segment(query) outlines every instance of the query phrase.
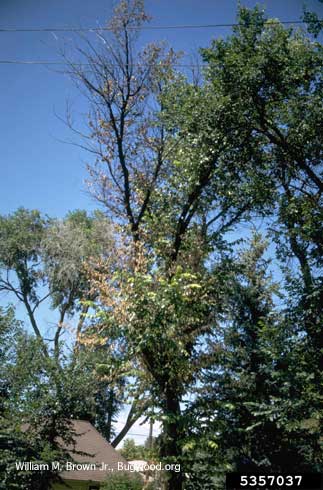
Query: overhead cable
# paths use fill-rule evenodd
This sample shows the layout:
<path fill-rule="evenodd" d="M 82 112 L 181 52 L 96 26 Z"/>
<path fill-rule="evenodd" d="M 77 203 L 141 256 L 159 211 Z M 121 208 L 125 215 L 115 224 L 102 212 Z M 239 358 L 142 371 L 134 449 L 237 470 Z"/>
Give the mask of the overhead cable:
<path fill-rule="evenodd" d="M 85 28 L 81 27 L 65 26 L 67 27 L 26 27 L 28 28 L 20 27 L 0 27 L 0 33 L 29 32 L 93 32 L 112 31 L 115 29 L 109 26 L 103 27 L 89 27 Z M 243 25 L 238 23 L 217 23 L 213 24 L 188 24 L 180 25 L 182 24 L 172 25 L 128 26 L 127 30 L 161 30 L 204 29 L 232 27 Z M 305 24 L 305 20 L 289 20 L 283 21 L 277 20 L 270 20 L 265 22 L 268 24 L 288 24 Z M 323 22 L 323 19 L 318 19 L 317 22 Z"/>

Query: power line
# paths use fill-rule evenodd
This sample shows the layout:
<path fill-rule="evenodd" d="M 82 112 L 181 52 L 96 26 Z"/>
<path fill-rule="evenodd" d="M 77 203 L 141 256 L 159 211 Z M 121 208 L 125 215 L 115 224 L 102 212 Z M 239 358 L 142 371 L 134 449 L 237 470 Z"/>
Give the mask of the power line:
<path fill-rule="evenodd" d="M 93 27 L 85 28 L 68 26 L 66 27 L 51 27 L 37 28 L 33 27 L 29 28 L 13 27 L 0 27 L 0 33 L 31 32 L 93 32 L 112 31 L 113 27 Z M 242 25 L 238 23 L 220 23 L 216 24 L 195 24 L 173 25 L 139 26 L 129 26 L 127 30 L 153 30 L 196 29 L 227 27 L 232 27 Z M 307 22 L 301 20 L 278 21 L 273 20 L 274 21 L 267 21 L 266 24 L 303 24 Z M 323 19 L 318 19 L 317 22 L 322 22 Z"/>
<path fill-rule="evenodd" d="M 48 60 L 49 61 L 43 60 L 0 60 L 0 64 L 7 64 L 30 65 L 55 65 L 78 66 L 94 66 L 90 63 L 80 63 L 52 61 Z M 186 68 L 201 68 L 205 65 L 199 64 L 176 64 L 176 63 L 171 66 Z M 153 63 L 148 66 L 168 66 L 168 63 Z M 132 64 L 132 66 L 147 66 L 149 65 L 137 64 Z M 114 64 L 110 64 L 110 66 L 118 66 Z"/>
<path fill-rule="evenodd" d="M 47 61 L 27 60 L 0 60 L 0 64 L 14 64 L 33 65 L 64 65 L 69 63 L 63 62 Z"/>
<path fill-rule="evenodd" d="M 110 31 L 113 29 L 109 27 L 80 28 L 72 27 L 50 28 L 18 28 L 0 27 L 0 33 L 27 32 L 95 32 Z M 140 26 L 128 27 L 129 30 L 141 29 L 144 30 L 151 30 L 182 29 L 208 28 L 223 27 L 229 27 L 238 26 L 241 24 L 235 23 L 223 23 L 221 24 L 202 24 L 180 25 L 156 26 L 146 26 L 138 27 Z M 42 65 L 91 66 L 91 63 L 72 63 L 47 60 L 0 60 L 0 64 L 15 65 Z M 276 21 L 268 21 L 267 24 L 303 24 L 306 22 L 301 20 L 280 21 Z M 200 68 L 205 65 L 200 64 L 173 64 L 173 66 L 184 68 Z M 163 64 L 157 64 L 151 66 L 163 66 Z M 323 18 L 316 21 L 319 22 L 323 22 Z"/>

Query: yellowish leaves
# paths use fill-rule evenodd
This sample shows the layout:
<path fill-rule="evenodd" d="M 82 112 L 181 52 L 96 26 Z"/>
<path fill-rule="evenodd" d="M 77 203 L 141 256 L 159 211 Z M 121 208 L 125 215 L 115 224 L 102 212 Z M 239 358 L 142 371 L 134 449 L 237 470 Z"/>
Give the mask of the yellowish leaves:
<path fill-rule="evenodd" d="M 208 446 L 212 449 L 216 449 L 218 448 L 218 444 L 216 442 L 212 440 L 211 440 L 209 441 L 208 442 Z"/>
<path fill-rule="evenodd" d="M 80 334 L 78 337 L 78 343 L 91 348 L 94 348 L 107 345 L 108 337 L 101 337 L 97 332 L 91 335 L 87 333 L 85 334 Z"/>

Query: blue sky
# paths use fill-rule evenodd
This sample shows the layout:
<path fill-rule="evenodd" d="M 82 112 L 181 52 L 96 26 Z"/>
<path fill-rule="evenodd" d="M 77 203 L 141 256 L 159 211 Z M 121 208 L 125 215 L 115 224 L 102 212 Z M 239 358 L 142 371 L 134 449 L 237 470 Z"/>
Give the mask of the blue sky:
<path fill-rule="evenodd" d="M 75 121 L 81 121 L 79 113 L 86 112 L 86 105 L 72 82 L 67 76 L 57 72 L 57 67 L 13 65 L 0 64 L 0 97 L 1 101 L 0 132 L 1 177 L 0 182 L 0 214 L 9 213 L 18 207 L 37 208 L 52 216 L 64 216 L 68 210 L 79 208 L 92 208 L 96 206 L 86 192 L 84 181 L 86 174 L 84 167 L 90 156 L 79 148 L 62 142 L 72 139 L 71 133 L 54 114 L 64 115 L 67 98 L 73 105 Z M 0 0 L 0 27 L 50 27 L 75 26 L 90 27 L 103 24 L 110 15 L 115 2 L 111 0 L 46 0 Z M 147 11 L 153 16 L 152 24 L 158 25 L 221 23 L 231 23 L 235 21 L 237 0 L 146 0 Z M 0 60 L 61 60 L 58 51 L 64 41 L 70 46 L 73 36 L 68 33 L 0 33 Z M 211 38 L 226 35 L 229 31 L 225 28 L 211 29 L 152 31 L 144 33 L 143 42 L 161 39 L 167 40 L 175 49 L 183 50 L 189 54 L 196 53 L 199 47 L 208 45 Z M 303 0 L 268 0 L 266 4 L 270 15 L 284 20 L 297 19 L 301 16 Z M 316 0 L 309 0 L 308 5 L 323 16 L 323 6 Z M 252 0 L 245 0 L 244 5 L 253 6 L 257 3 Z"/>

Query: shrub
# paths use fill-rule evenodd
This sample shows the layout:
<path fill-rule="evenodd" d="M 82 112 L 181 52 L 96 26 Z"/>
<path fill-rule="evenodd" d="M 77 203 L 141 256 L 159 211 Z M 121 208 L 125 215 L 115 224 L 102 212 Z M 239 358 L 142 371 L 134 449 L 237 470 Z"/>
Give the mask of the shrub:
<path fill-rule="evenodd" d="M 107 479 L 102 488 L 102 490 L 142 490 L 143 482 L 142 478 L 139 474 L 135 473 L 112 473 Z"/>

